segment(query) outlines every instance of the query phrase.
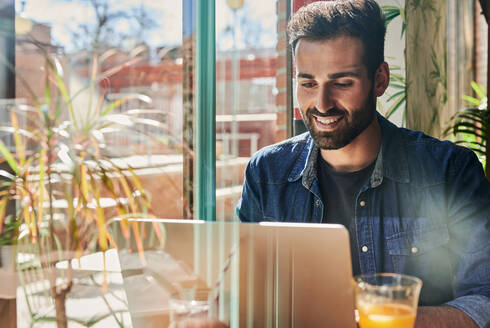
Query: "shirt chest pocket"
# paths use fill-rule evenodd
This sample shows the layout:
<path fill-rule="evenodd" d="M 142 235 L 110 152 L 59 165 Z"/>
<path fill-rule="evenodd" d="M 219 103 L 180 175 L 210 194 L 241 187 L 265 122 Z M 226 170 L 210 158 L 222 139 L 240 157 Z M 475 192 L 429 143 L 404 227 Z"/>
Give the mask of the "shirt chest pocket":
<path fill-rule="evenodd" d="M 453 275 L 450 254 L 447 247 L 450 239 L 449 232 L 447 226 L 443 226 L 433 227 L 425 229 L 416 229 L 402 232 L 387 238 L 386 242 L 389 260 L 391 260 L 395 272 L 416 276 L 423 280 L 424 285 L 420 299 L 422 304 L 438 304 L 452 294 L 451 285 Z"/>
<path fill-rule="evenodd" d="M 387 246 L 389 254 L 397 256 L 423 255 L 448 243 L 449 241 L 449 233 L 446 225 L 433 228 L 435 227 L 425 229 L 423 228 L 410 230 L 396 234 L 387 238 Z"/>

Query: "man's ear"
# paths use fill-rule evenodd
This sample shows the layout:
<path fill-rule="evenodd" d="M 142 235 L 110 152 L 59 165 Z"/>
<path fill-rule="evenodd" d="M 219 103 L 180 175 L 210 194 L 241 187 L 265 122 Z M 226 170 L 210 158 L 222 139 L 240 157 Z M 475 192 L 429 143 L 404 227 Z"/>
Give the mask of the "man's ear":
<path fill-rule="evenodd" d="M 378 97 L 382 96 L 389 85 L 390 73 L 388 64 L 386 62 L 382 62 L 376 71 L 374 79 L 374 86 L 375 96 Z"/>

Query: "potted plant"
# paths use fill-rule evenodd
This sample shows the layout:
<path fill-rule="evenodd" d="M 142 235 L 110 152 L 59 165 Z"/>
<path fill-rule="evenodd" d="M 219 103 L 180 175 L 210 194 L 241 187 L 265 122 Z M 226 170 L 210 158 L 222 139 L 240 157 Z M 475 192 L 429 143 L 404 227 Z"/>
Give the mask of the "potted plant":
<path fill-rule="evenodd" d="M 0 191 L 0 228 L 6 224 L 9 231 L 0 232 L 4 238 L 10 238 L 18 241 L 20 251 L 34 255 L 33 259 L 18 265 L 19 271 L 40 270 L 43 278 L 49 282 L 49 292 L 55 304 L 56 318 L 44 319 L 56 321 L 58 327 L 67 327 L 66 298 L 72 288 L 74 280 L 71 260 L 91 251 L 105 251 L 111 247 L 117 247 L 107 225 L 108 219 L 103 200 L 111 199 L 119 217 L 123 218 L 120 222 L 120 229 L 126 238 L 133 238 L 138 249 L 142 251 L 142 242 L 138 223 L 126 221 L 126 217 L 147 215 L 150 204 L 146 193 L 135 171 L 130 167 L 112 159 L 109 155 L 105 134 L 125 130 L 137 133 L 139 125 L 149 125 L 156 129 L 163 128 L 161 123 L 147 118 L 141 119 L 138 114 L 151 112 L 134 110 L 121 111 L 121 106 L 132 99 L 141 99 L 140 95 L 130 95 L 111 101 L 107 100 L 100 82 L 124 68 L 139 61 L 138 54 L 126 62 L 107 70 L 101 70 L 97 55 L 92 58 L 91 72 L 86 86 L 75 92 L 71 91 L 63 73 L 63 65 L 55 56 L 38 47 L 44 54 L 44 97 L 40 99 L 18 73 L 18 78 L 30 94 L 33 104 L 10 107 L 10 124 L 0 127 L 0 131 L 11 133 L 14 147 L 9 147 L 0 141 L 1 162 L 9 168 L 0 170 L 3 179 Z M 17 205 L 13 216 L 5 215 L 8 201 L 15 201 Z M 57 270 L 56 263 L 67 259 L 68 266 L 66 270 Z M 79 97 L 84 97 L 83 108 L 77 107 Z M 21 118 L 26 123 L 22 126 L 18 123 Z"/>

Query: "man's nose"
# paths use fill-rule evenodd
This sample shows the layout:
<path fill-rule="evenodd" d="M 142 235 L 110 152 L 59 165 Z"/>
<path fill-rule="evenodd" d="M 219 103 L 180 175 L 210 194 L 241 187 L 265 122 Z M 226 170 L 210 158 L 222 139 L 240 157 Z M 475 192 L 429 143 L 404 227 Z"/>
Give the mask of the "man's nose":
<path fill-rule="evenodd" d="M 323 85 L 322 87 L 321 85 L 319 92 L 317 96 L 317 101 L 316 106 L 319 111 L 325 113 L 329 111 L 330 109 L 334 108 L 334 103 L 331 90 L 329 86 L 327 85 Z"/>

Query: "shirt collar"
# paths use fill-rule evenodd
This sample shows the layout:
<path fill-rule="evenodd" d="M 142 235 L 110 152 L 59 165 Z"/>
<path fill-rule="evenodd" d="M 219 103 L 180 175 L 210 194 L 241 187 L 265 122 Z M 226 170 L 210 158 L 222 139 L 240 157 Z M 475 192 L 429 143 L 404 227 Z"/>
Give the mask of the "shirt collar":
<path fill-rule="evenodd" d="M 378 113 L 377 116 L 382 132 L 382 144 L 371 180 L 372 187 L 379 185 L 382 181 L 383 176 L 400 183 L 409 183 L 410 179 L 408 163 L 407 148 L 406 141 L 404 137 L 405 135 L 402 130 Z"/>
<path fill-rule="evenodd" d="M 308 132 L 305 133 L 306 137 L 306 143 L 296 161 L 288 177 L 288 181 L 291 182 L 295 181 L 303 177 L 303 184 L 309 188 L 311 185 L 311 183 L 316 176 L 316 164 L 319 152 L 319 147 L 315 143 Z"/>
<path fill-rule="evenodd" d="M 385 177 L 401 183 L 406 183 L 410 182 L 406 149 L 406 143 L 403 138 L 403 135 L 397 126 L 390 122 L 377 112 L 377 118 L 381 128 L 382 134 L 382 143 L 380 151 L 377 157 L 373 173 L 370 179 L 370 183 L 373 188 L 380 185 Z M 302 177 L 302 182 L 305 187 L 310 188 L 313 181 L 317 176 L 317 161 L 319 153 L 319 148 L 308 133 L 306 140 L 306 144 L 291 171 L 288 178 L 289 183 L 295 181 Z"/>

